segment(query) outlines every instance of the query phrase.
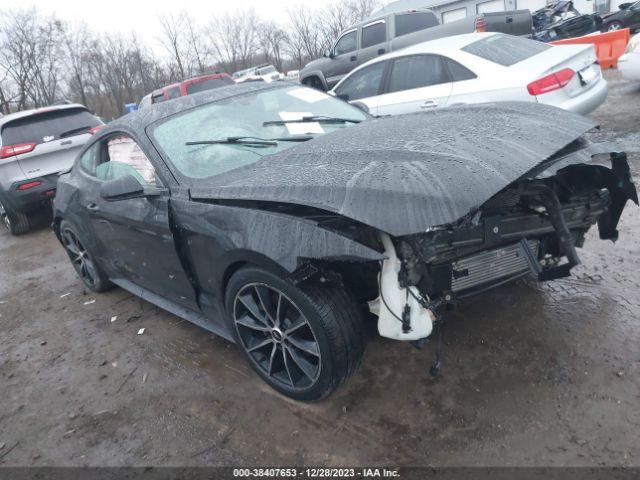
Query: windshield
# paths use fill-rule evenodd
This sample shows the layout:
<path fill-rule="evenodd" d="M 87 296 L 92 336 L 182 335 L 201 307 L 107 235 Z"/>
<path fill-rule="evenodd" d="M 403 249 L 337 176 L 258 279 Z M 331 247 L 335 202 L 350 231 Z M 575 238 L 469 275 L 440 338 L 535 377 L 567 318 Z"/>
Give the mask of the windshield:
<path fill-rule="evenodd" d="M 270 155 L 295 146 L 300 142 L 281 140 L 304 136 L 313 137 L 353 125 L 349 122 L 326 123 L 300 120 L 306 117 L 326 117 L 362 121 L 367 117 L 361 110 L 322 92 L 304 87 L 286 87 L 253 92 L 204 105 L 173 116 L 152 127 L 151 134 L 152 141 L 160 151 L 174 173 L 180 180 L 192 185 L 261 160 L 267 161 Z M 262 139 L 279 139 L 267 145 L 261 145 L 239 142 L 212 143 L 232 137 L 250 137 Z M 283 119 L 292 123 L 262 125 L 266 122 L 282 123 Z M 187 142 L 200 144 L 187 146 Z"/>

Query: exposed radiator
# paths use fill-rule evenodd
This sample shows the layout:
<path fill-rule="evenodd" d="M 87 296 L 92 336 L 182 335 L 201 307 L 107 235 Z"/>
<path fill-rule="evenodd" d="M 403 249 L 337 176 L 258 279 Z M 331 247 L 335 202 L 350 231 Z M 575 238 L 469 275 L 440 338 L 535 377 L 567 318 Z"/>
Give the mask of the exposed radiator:
<path fill-rule="evenodd" d="M 520 243 L 517 243 L 490 251 L 486 251 L 452 262 L 452 291 L 456 292 L 468 289 L 479 285 L 488 284 L 501 279 L 531 270 Z M 537 256 L 539 245 L 539 240 L 527 240 L 531 251 Z"/>

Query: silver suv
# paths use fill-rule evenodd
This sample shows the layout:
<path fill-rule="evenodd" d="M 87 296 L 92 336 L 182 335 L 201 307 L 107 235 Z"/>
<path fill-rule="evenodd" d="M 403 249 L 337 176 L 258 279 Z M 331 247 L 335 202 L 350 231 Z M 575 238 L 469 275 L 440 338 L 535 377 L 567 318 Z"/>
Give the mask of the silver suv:
<path fill-rule="evenodd" d="M 58 175 L 71 167 L 79 150 L 103 124 L 98 118 L 90 113 L 82 104 L 68 104 L 18 112 L 0 117 L 0 219 L 13 235 L 25 233 L 29 230 L 29 213 L 48 207 L 55 194 Z"/>

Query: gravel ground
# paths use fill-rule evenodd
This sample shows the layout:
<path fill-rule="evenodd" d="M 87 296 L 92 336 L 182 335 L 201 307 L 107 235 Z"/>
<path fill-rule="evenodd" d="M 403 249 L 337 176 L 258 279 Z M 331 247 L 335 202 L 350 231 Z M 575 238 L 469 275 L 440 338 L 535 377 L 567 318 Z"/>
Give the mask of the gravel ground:
<path fill-rule="evenodd" d="M 419 351 L 405 344 L 371 336 L 362 367 L 346 386 L 322 404 L 294 403 L 273 392 L 255 376 L 232 345 L 118 289 L 96 296 L 85 291 L 53 234 L 45 226 L 23 237 L 0 236 L 0 465 L 364 465 L 640 465 L 640 210 L 629 206 L 621 221 L 621 239 L 615 244 L 599 241 L 593 230 L 579 253 L 584 263 L 569 278 L 540 285 L 525 280 L 468 301 L 447 318 L 442 376 L 434 380 L 426 373 L 435 355 L 432 342 Z M 617 140 L 629 151 L 636 184 L 640 167 L 640 84 L 627 83 L 608 71 L 611 91 L 606 103 L 591 115 L 603 125 L 598 137 Z"/>

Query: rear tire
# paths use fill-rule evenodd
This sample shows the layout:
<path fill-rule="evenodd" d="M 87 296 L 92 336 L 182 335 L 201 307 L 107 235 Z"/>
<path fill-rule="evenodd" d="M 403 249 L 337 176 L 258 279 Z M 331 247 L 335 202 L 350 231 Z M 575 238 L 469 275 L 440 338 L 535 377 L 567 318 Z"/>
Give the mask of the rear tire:
<path fill-rule="evenodd" d="M 5 206 L 0 202 L 0 220 L 2 223 L 12 235 L 20 235 L 26 233 L 30 230 L 30 225 L 28 216 L 21 212 L 16 212 Z"/>
<path fill-rule="evenodd" d="M 312 401 L 325 398 L 337 389 L 359 367 L 364 349 L 364 335 L 361 315 L 354 300 L 340 284 L 306 282 L 297 286 L 266 270 L 250 267 L 237 271 L 230 279 L 225 295 L 228 325 L 244 355 L 253 369 L 270 387 L 295 400 Z"/>
<path fill-rule="evenodd" d="M 85 247 L 78 233 L 78 230 L 70 221 L 64 220 L 60 224 L 60 237 L 64 248 L 67 253 L 76 272 L 86 287 L 92 291 L 98 293 L 106 291 L 113 287 L 113 285 L 95 260 L 95 258 Z"/>

